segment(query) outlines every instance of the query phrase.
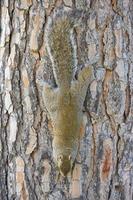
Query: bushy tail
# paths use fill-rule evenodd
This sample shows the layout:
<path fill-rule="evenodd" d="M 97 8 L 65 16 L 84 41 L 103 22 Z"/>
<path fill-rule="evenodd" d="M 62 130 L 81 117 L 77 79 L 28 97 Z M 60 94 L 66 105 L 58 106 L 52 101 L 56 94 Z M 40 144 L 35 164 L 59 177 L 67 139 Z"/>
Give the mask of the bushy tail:
<path fill-rule="evenodd" d="M 73 43 L 74 38 L 73 37 L 73 30 L 72 32 L 73 25 L 72 21 L 70 21 L 69 17 L 65 15 L 61 15 L 63 16 L 58 16 L 50 20 L 48 23 L 46 31 L 46 44 L 47 50 L 51 60 L 53 68 L 54 76 L 57 84 L 60 88 L 64 87 L 66 88 L 70 87 L 71 82 L 73 77 L 75 66 L 74 50 Z"/>

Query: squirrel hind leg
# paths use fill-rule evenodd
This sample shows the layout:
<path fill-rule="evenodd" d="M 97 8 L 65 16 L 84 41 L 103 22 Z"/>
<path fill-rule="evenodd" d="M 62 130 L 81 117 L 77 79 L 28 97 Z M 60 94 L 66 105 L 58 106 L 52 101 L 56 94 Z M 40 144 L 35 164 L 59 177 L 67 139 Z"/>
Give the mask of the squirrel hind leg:
<path fill-rule="evenodd" d="M 78 76 L 78 80 L 81 86 L 84 86 L 85 82 L 87 84 L 89 84 L 94 78 L 93 66 L 90 65 L 89 67 L 89 65 L 85 67 L 79 72 Z"/>
<path fill-rule="evenodd" d="M 89 84 L 94 80 L 94 76 L 93 67 L 91 66 L 86 66 L 88 67 L 84 67 L 80 72 L 78 76 L 78 82 L 79 92 L 80 96 L 79 94 L 81 101 L 82 99 L 82 103 L 84 102 L 86 95 Z"/>
<path fill-rule="evenodd" d="M 58 93 L 57 89 L 52 88 L 50 84 L 49 86 L 49 84 L 45 82 L 43 85 L 42 95 L 44 103 L 47 109 L 51 116 L 53 116 L 57 108 L 57 101 Z"/>
<path fill-rule="evenodd" d="M 88 66 L 86 67 L 85 67 L 80 71 L 78 75 L 77 80 L 72 83 L 71 90 L 72 95 L 75 95 L 79 97 L 81 104 L 82 105 L 83 105 L 87 91 L 89 85 L 94 79 L 94 75 L 93 68 L 92 66 Z"/>

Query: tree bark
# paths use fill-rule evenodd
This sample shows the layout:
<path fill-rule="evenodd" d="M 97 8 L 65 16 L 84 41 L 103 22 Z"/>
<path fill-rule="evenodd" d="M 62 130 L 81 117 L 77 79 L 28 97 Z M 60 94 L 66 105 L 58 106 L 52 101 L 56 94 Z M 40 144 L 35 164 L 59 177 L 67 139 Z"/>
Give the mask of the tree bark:
<path fill-rule="evenodd" d="M 132 107 L 132 99 L 131 92 L 133 88 L 132 75 L 132 54 L 131 50 L 133 43 L 131 36 L 132 0 L 63 0 L 47 0 L 43 1 L 27 0 L 1 0 L 1 25 L 0 48 L 0 152 L 0 199 L 5 200 L 42 200 L 46 199 L 53 200 L 73 199 L 94 200 L 129 200 L 133 199 L 133 140 L 132 115 L 131 111 Z M 77 45 L 77 49 L 78 65 L 79 69 L 86 62 L 94 66 L 95 78 L 88 89 L 88 93 L 86 97 L 84 108 L 87 114 L 87 122 L 85 135 L 81 141 L 79 155 L 74 170 L 72 179 L 71 177 L 57 181 L 56 177 L 58 173 L 52 155 L 52 139 L 49 116 L 42 101 L 41 90 L 37 87 L 36 80 L 38 79 L 48 81 L 52 83 L 54 79 L 50 61 L 46 51 L 44 39 L 45 27 L 48 18 L 51 12 L 63 4 L 68 9 L 76 9 L 81 11 L 85 16 L 83 20 L 75 30 Z"/>

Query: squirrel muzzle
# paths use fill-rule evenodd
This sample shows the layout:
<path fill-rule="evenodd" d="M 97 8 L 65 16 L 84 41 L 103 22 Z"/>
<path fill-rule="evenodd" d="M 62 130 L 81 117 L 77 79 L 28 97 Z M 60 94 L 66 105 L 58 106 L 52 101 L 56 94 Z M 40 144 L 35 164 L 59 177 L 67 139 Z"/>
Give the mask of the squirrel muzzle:
<path fill-rule="evenodd" d="M 57 158 L 57 165 L 59 169 L 61 175 L 65 177 L 66 175 L 67 177 L 67 174 L 71 171 L 72 165 L 72 161 L 71 156 L 61 155 Z"/>

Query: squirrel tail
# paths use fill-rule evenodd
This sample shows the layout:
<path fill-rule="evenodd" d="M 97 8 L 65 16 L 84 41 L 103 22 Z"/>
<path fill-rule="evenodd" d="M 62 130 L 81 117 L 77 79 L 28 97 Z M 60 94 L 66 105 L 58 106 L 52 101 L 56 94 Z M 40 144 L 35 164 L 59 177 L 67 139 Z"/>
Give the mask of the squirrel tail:
<path fill-rule="evenodd" d="M 71 82 L 73 78 L 76 66 L 76 52 L 75 54 L 76 48 L 73 31 L 73 24 L 72 20 L 69 19 L 68 15 L 63 14 L 62 16 L 57 15 L 54 17 L 50 17 L 46 30 L 46 35 L 45 39 L 47 50 L 50 57 L 52 63 L 53 71 L 56 83 L 57 83 L 58 87 L 63 88 L 69 88 L 71 84 Z"/>

